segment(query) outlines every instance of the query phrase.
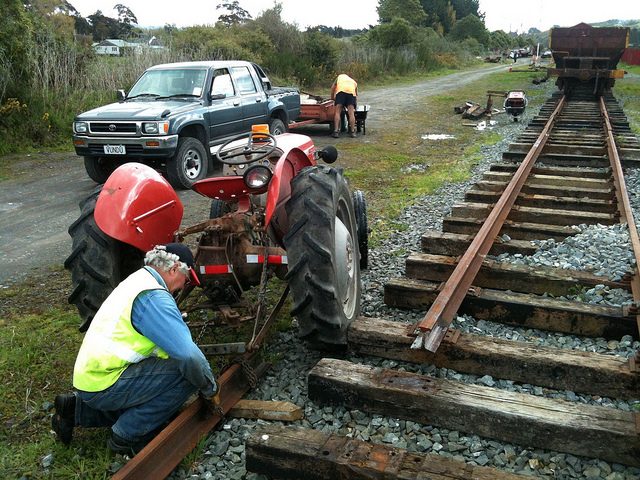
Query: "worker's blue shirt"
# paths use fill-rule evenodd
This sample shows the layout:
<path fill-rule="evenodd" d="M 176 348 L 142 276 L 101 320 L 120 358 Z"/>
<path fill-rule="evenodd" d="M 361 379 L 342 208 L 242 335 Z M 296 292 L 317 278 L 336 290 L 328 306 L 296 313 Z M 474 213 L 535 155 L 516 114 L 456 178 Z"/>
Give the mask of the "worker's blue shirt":
<path fill-rule="evenodd" d="M 152 341 L 172 358 L 178 362 L 181 373 L 188 381 L 198 388 L 205 397 L 210 397 L 215 394 L 217 387 L 209 363 L 203 353 L 193 341 L 189 329 L 185 323 L 173 297 L 166 287 L 164 280 L 153 268 L 145 267 L 164 288 L 142 292 L 134 301 L 131 315 L 133 327 L 140 333 Z"/>

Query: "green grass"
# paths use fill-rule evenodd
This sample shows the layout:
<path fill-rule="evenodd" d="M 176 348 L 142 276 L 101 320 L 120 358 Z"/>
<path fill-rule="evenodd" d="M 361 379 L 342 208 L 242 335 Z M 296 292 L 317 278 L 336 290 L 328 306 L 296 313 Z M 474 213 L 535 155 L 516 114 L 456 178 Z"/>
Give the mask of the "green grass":
<path fill-rule="evenodd" d="M 634 135 L 640 135 L 640 66 L 624 65 L 620 66 L 628 73 L 623 79 L 617 80 L 613 90 L 614 95 L 621 103 L 629 121 Z"/>

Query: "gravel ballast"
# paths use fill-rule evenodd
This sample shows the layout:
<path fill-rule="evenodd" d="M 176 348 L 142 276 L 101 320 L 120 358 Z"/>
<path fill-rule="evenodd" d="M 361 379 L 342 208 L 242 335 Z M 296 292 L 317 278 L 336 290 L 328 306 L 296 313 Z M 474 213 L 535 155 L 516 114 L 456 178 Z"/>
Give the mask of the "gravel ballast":
<path fill-rule="evenodd" d="M 307 394 L 307 373 L 322 357 L 321 353 L 310 350 L 297 339 L 295 330 L 278 334 L 268 348 L 269 355 L 280 359 L 248 397 L 253 399 L 290 401 L 304 408 L 304 419 L 291 424 L 390 445 L 411 451 L 438 454 L 476 465 L 494 467 L 538 478 L 627 480 L 640 478 L 640 469 L 567 454 L 505 443 L 470 434 L 344 408 L 320 406 L 309 400 Z M 387 280 L 403 275 L 405 258 L 409 252 L 419 251 L 421 233 L 428 229 L 440 230 L 443 220 L 453 204 L 462 200 L 465 191 L 478 180 L 490 164 L 500 161 L 501 154 L 526 123 L 503 122 L 499 128 L 503 139 L 500 143 L 482 148 L 483 160 L 474 170 L 470 179 L 463 183 L 444 185 L 436 194 L 418 199 L 397 221 L 405 226 L 369 253 L 369 270 L 363 272 L 363 315 L 413 322 L 423 317 L 425 312 L 392 309 L 383 303 L 383 287 Z M 504 262 L 582 270 L 616 280 L 621 278 L 633 267 L 633 259 L 629 254 L 629 235 L 626 226 L 575 226 L 579 233 L 563 242 L 548 240 L 537 242 L 539 249 L 533 256 L 501 255 L 495 258 Z M 189 472 L 179 469 L 171 475 L 171 479 L 265 479 L 269 477 L 246 472 L 244 443 L 253 429 L 265 421 L 228 418 L 221 427 L 209 436 L 198 464 Z M 572 336 L 531 329 L 515 328 L 487 321 L 480 321 L 465 315 L 457 318 L 453 326 L 465 332 L 534 343 L 538 345 L 630 357 L 640 348 L 640 343 L 628 336 L 615 340 Z M 417 365 L 377 358 L 348 355 L 346 360 L 387 368 L 391 368 L 516 392 L 629 411 L 638 408 L 638 403 L 556 390 L 485 376 L 469 375 L 428 365 Z M 600 285 L 570 297 L 581 301 L 609 305 L 620 305 L 632 302 L 628 293 Z M 630 192 L 640 191 L 640 174 L 627 172 Z M 640 198 L 632 196 L 634 209 L 640 210 Z"/>

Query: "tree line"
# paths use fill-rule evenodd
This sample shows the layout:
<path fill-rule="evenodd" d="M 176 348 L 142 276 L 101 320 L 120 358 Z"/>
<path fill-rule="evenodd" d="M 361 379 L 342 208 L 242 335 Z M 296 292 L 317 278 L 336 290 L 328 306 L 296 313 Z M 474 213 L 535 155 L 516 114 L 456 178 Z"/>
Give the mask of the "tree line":
<path fill-rule="evenodd" d="M 170 24 L 154 29 L 140 29 L 135 13 L 124 4 L 115 4 L 113 17 L 98 11 L 84 19 L 68 0 L 3 0 L 0 10 L 0 153 L 23 150 L 29 147 L 69 144 L 71 120 L 75 114 L 114 99 L 114 91 L 118 88 L 128 89 L 144 70 L 154 64 L 176 61 L 226 59 L 242 59 L 261 63 L 276 83 L 290 84 L 326 95 L 332 79 L 337 72 L 348 72 L 361 82 L 388 76 L 413 74 L 444 68 L 457 68 L 471 62 L 488 49 L 527 45 L 530 39 L 499 32 L 487 32 L 477 0 L 379 0 L 378 5 L 379 23 L 360 30 L 349 30 L 321 25 L 301 31 L 298 26 L 282 20 L 282 5 L 276 3 L 253 19 L 237 0 L 222 1 L 211 11 L 217 23 L 180 28 Z M 96 55 L 90 44 L 107 38 L 140 39 L 157 37 L 165 47 L 161 50 L 145 51 L 112 58 Z"/>

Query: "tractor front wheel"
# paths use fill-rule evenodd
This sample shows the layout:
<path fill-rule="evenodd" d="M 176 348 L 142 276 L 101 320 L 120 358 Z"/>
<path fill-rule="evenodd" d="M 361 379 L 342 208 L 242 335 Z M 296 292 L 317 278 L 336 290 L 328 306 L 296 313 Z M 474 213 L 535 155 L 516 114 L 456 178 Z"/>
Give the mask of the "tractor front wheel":
<path fill-rule="evenodd" d="M 72 253 L 65 261 L 64 265 L 71 273 L 73 290 L 68 299 L 69 303 L 74 304 L 78 309 L 82 322 L 79 329 L 82 333 L 88 328 L 99 307 L 115 287 L 131 273 L 141 267 L 143 263 L 143 253 L 133 247 L 118 241 L 108 236 L 98 228 L 94 219 L 94 212 L 97 199 L 103 186 L 99 186 L 84 200 L 80 202 L 81 215 L 67 230 L 72 238 Z"/>
<path fill-rule="evenodd" d="M 361 290 L 357 226 L 352 197 L 342 172 L 327 166 L 314 166 L 303 169 L 291 182 L 292 193 L 286 207 L 290 228 L 284 239 L 289 264 L 288 279 L 293 300 L 292 316 L 297 318 L 301 336 L 315 348 L 336 350 L 345 348 L 347 343 L 347 328 L 359 314 Z"/>

